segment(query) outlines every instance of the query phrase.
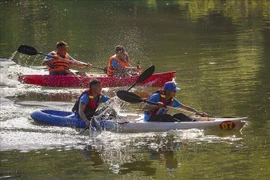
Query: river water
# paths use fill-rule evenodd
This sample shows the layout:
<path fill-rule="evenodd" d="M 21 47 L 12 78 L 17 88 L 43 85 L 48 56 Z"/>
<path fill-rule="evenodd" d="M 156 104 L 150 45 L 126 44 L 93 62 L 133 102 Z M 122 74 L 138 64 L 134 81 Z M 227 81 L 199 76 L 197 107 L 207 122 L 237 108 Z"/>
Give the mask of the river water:
<path fill-rule="evenodd" d="M 0 1 L 1 9 L 0 79 L 1 105 L 0 115 L 1 147 L 0 179 L 167 179 L 269 179 L 270 175 L 270 105 L 270 0 L 182 0 L 160 1 L 155 0 L 127 1 L 80 1 L 14 0 L 12 1 Z M 69 110 L 82 89 L 48 88 L 21 84 L 16 80 L 18 73 L 29 74 L 41 74 L 46 73 L 44 69 L 34 69 L 29 66 L 39 66 L 44 56 L 27 56 L 15 52 L 19 45 L 24 44 L 30 45 L 42 52 L 47 53 L 55 48 L 55 43 L 60 40 L 64 40 L 69 44 L 68 51 L 73 57 L 100 67 L 105 67 L 108 59 L 114 52 L 114 45 L 124 44 L 133 62 L 141 61 L 143 68 L 154 64 L 157 72 L 177 70 L 176 82 L 181 89 L 176 96 L 182 103 L 216 116 L 249 116 L 248 124 L 239 132 L 210 132 L 194 129 L 182 131 L 172 131 L 160 133 L 141 133 L 125 134 L 105 132 L 95 138 L 90 138 L 88 134 L 78 135 L 78 130 L 70 128 L 51 127 L 37 124 L 29 117 L 30 113 L 38 109 L 52 109 Z M 142 88 L 136 87 L 136 91 L 151 93 L 158 88 Z M 126 107 L 128 112 L 142 113 L 135 105 Z M 104 89 L 105 94 L 113 94 L 118 89 Z M 83 69 L 90 73 L 101 73 L 93 69 Z"/>

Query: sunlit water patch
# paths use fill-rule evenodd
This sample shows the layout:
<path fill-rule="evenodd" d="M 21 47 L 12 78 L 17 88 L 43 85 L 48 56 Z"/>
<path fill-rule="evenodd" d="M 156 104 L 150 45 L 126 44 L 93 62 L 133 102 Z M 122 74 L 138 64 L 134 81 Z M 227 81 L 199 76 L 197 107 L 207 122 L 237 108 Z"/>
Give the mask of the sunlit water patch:
<path fill-rule="evenodd" d="M 30 150 L 37 147 L 43 149 L 50 145 L 50 147 L 59 148 L 60 145 L 54 143 L 54 138 L 62 138 L 74 139 L 74 136 L 79 135 L 80 130 L 76 130 L 71 128 L 58 127 L 42 125 L 36 123 L 29 117 L 30 113 L 38 109 L 52 109 L 67 110 L 71 107 L 72 103 L 46 102 L 43 103 L 42 107 L 39 106 L 38 102 L 20 102 L 15 104 L 11 101 L 2 98 L 1 103 L 1 129 L 2 133 L 1 136 L 4 140 L 1 147 L 1 150 L 11 149 L 26 150 L 28 146 Z M 232 142 L 242 139 L 233 136 L 225 137 L 220 137 L 212 135 L 205 135 L 203 130 L 191 129 L 193 130 L 172 131 L 161 133 L 139 133 L 135 134 L 123 133 L 114 133 L 105 131 L 96 137 L 91 138 L 86 134 L 80 136 L 86 138 L 84 143 L 89 143 L 98 149 L 102 145 L 102 149 L 107 151 L 111 150 L 116 151 L 114 150 L 120 151 L 123 149 L 130 148 L 132 145 L 136 149 L 145 148 L 149 148 L 153 150 L 159 150 L 162 145 L 161 141 L 156 142 L 156 137 L 166 140 L 168 136 L 173 137 L 173 141 L 180 143 L 183 141 L 196 141 L 217 142 L 228 141 Z M 30 138 L 36 136 L 40 137 L 43 133 L 45 137 L 48 136 L 52 139 L 51 144 L 49 140 L 44 141 L 41 137 L 41 142 L 36 141 L 39 145 L 34 147 Z M 21 139 L 25 139 L 25 146 L 20 146 L 15 144 L 20 144 L 23 140 Z M 80 141 L 76 142 L 76 137 L 73 143 L 75 147 L 77 143 L 83 143 Z M 20 135 L 20 139 L 16 137 Z M 69 140 L 67 144 L 71 143 Z M 56 137 L 52 136 L 56 135 Z"/>
<path fill-rule="evenodd" d="M 42 68 L 40 69 L 25 67 L 21 66 L 17 64 L 13 61 L 9 59 L 2 58 L 0 61 L 0 65 L 1 69 L 0 74 L 0 90 L 2 98 L 11 98 L 16 99 L 21 101 L 25 100 L 58 101 L 63 101 L 67 102 L 74 101 L 77 99 L 84 89 L 76 88 L 72 88 L 42 87 L 34 85 L 27 84 L 23 84 L 18 81 L 19 74 L 35 74 L 39 75 L 48 74 L 47 70 Z M 109 96 L 115 96 L 115 89 L 103 88 L 103 93 Z"/>
<path fill-rule="evenodd" d="M 65 150 L 77 148 L 83 148 L 77 143 L 84 142 L 85 142 L 86 138 L 86 137 L 81 136 L 77 136 L 74 134 L 70 134 L 67 132 L 63 132 L 61 129 L 61 132 L 50 133 L 46 132 L 27 132 L 18 130 L 16 131 L 8 131 L 4 130 L 6 131 L 1 131 L 1 135 L 3 139 L 1 143 L 1 151 L 14 150 L 26 151 L 25 152 L 32 150 L 45 149 L 63 149 Z"/>
<path fill-rule="evenodd" d="M 20 83 L 18 82 L 18 78 L 20 74 L 44 74 L 48 73 L 44 70 L 39 70 L 27 67 L 24 67 L 17 64 L 13 61 L 9 59 L 4 59 L 3 57 L 1 62 L 0 60 L 0 65 L 1 69 L 0 74 L 0 84 L 1 86 L 10 87 L 19 87 Z"/>
<path fill-rule="evenodd" d="M 37 101 L 15 101 L 2 98 L 1 101 L 1 128 L 1 144 L 0 151 L 4 152 L 16 150 L 22 153 L 39 153 L 45 150 L 46 154 L 50 154 L 50 152 L 63 152 L 71 151 L 76 154 L 78 150 L 86 159 L 90 159 L 95 163 L 97 167 L 100 162 L 108 167 L 108 171 L 114 174 L 124 174 L 129 172 L 133 169 L 144 172 L 144 168 L 140 168 L 142 165 L 151 171 L 155 170 L 149 166 L 154 161 L 164 162 L 167 168 L 171 171 L 176 168 L 181 167 L 181 161 L 178 160 L 176 154 L 182 151 L 187 151 L 191 147 L 195 145 L 200 145 L 206 143 L 225 143 L 237 147 L 241 147 L 241 137 L 230 135 L 225 136 L 213 135 L 209 135 L 203 130 L 194 129 L 186 130 L 176 130 L 159 133 L 117 133 L 105 131 L 95 137 L 90 137 L 88 131 L 84 134 L 80 134 L 81 130 L 65 127 L 57 127 L 38 124 L 33 121 L 28 115 L 36 109 L 52 109 L 67 110 L 72 107 L 72 103 L 56 102 L 44 101 L 41 103 Z"/>

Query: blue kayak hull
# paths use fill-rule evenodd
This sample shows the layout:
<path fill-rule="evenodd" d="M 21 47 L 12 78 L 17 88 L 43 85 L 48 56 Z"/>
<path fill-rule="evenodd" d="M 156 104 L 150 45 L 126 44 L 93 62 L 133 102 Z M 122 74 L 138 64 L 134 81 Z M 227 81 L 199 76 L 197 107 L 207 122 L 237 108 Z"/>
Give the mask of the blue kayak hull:
<path fill-rule="evenodd" d="M 35 122 L 48 125 L 64 127 L 71 127 L 82 128 L 86 128 L 86 125 L 84 121 L 78 117 L 78 115 L 72 112 L 63 111 L 51 110 L 37 110 L 30 114 L 31 117 Z M 101 127 L 104 129 L 113 129 L 115 124 L 113 121 L 109 120 L 104 120 L 100 122 Z"/>

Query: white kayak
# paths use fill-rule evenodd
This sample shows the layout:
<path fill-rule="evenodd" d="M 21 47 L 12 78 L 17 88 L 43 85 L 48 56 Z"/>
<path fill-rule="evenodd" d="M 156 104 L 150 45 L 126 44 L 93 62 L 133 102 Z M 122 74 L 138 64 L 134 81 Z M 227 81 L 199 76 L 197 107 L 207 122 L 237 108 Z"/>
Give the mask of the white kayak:
<path fill-rule="evenodd" d="M 234 130 L 241 130 L 245 124 L 247 119 L 249 119 L 247 117 L 233 118 L 209 118 L 195 117 L 191 117 L 196 119 L 198 121 L 188 122 L 144 122 L 143 120 L 137 121 L 125 121 L 123 122 L 119 121 L 117 129 L 117 132 L 126 132 L 130 133 L 143 132 L 160 132 L 172 130 L 183 129 L 190 129 L 194 128 L 199 129 L 220 130 L 225 130 L 229 131 Z"/>
<path fill-rule="evenodd" d="M 229 117 L 224 117 L 220 118 L 210 117 L 192 116 L 193 119 L 196 119 L 196 121 L 188 122 L 145 122 L 141 120 L 142 121 L 131 121 L 125 124 L 119 126 L 118 129 L 119 132 L 156 132 L 172 130 L 177 129 L 187 129 L 196 128 L 201 129 L 224 130 L 239 130 L 244 127 L 245 121 L 246 119 L 247 121 L 247 117 L 233 118 Z M 121 90 L 117 92 L 117 96 L 122 100 L 127 101 L 125 102 L 135 103 L 144 102 L 149 104 L 158 105 L 157 103 L 146 100 L 131 92 Z M 190 113 L 194 115 L 196 113 L 184 110 L 181 110 L 182 111 L 190 114 Z M 168 108 L 173 109 L 179 110 L 181 109 L 168 106 Z"/>

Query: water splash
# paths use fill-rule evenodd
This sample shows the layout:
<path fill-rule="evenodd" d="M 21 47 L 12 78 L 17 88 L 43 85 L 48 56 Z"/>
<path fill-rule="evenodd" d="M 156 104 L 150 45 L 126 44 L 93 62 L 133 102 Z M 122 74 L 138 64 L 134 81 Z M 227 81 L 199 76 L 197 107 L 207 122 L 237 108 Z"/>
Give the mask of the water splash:
<path fill-rule="evenodd" d="M 11 57 L 8 59 L 12 61 L 13 59 L 16 55 L 18 51 L 14 51 L 16 52 L 12 53 Z"/>
<path fill-rule="evenodd" d="M 18 80 L 19 75 L 22 74 L 46 74 L 46 71 L 44 70 L 37 70 L 26 67 L 21 66 L 14 62 L 13 59 L 16 56 L 17 52 L 16 50 L 11 56 L 9 59 L 5 58 L 1 58 L 0 61 L 0 70 L 1 68 L 0 75 L 0 86 L 2 86 L 1 91 L 3 91 L 3 93 L 1 93 L 1 97 L 7 97 L 4 95 L 5 93 L 10 94 L 10 88 L 12 88 L 11 91 L 13 91 L 13 88 L 17 88 L 18 91 L 20 89 L 24 91 L 27 89 L 25 88 L 30 86 L 29 85 L 25 85 L 20 83 Z"/>

